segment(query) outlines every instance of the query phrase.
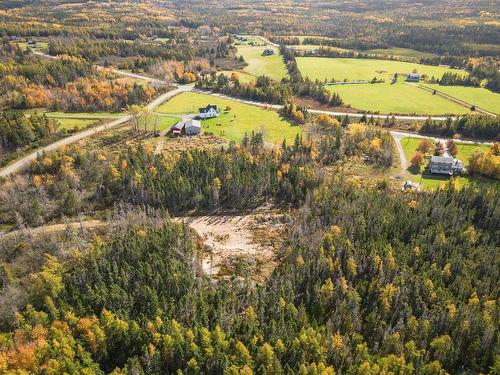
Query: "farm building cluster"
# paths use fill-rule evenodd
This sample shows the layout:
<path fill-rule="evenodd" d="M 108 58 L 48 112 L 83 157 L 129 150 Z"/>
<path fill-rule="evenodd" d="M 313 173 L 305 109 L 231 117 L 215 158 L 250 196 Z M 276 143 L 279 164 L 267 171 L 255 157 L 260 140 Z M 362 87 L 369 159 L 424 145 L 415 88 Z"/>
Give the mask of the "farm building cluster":
<path fill-rule="evenodd" d="M 193 118 L 185 120 L 186 119 L 181 120 L 170 129 L 170 134 L 175 135 L 183 135 L 190 136 L 199 135 L 201 132 L 201 120 L 214 118 L 219 116 L 219 111 L 217 106 L 208 104 L 206 107 L 199 108 L 198 114 Z"/>

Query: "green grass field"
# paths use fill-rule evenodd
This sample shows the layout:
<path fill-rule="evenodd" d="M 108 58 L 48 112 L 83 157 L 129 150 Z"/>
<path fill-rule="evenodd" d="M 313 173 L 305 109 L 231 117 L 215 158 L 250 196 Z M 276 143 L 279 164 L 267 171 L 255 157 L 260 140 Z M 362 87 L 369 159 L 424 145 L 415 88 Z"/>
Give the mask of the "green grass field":
<path fill-rule="evenodd" d="M 403 74 L 411 73 L 415 68 L 419 74 L 426 74 L 430 77 L 440 78 L 447 71 L 457 72 L 467 74 L 462 70 L 454 70 L 444 67 L 425 65 L 414 63 L 387 60 L 373 59 L 339 58 L 305 57 L 298 57 L 297 61 L 299 69 L 304 77 L 308 77 L 312 79 L 327 80 L 334 78 L 337 80 L 370 80 L 374 77 L 386 79 L 387 82 L 394 73 Z"/>
<path fill-rule="evenodd" d="M 13 42 L 13 43 L 18 45 L 22 50 L 27 50 L 28 48 L 39 51 L 46 51 L 48 48 L 48 44 L 49 43 L 40 41 L 35 44 L 37 45 L 30 45 L 26 42 Z"/>
<path fill-rule="evenodd" d="M 411 49 L 393 47 L 395 48 L 381 49 L 372 49 L 365 52 L 370 53 L 389 56 L 404 57 L 415 58 L 415 59 L 436 57 L 435 54 L 423 52 Z"/>
<path fill-rule="evenodd" d="M 45 112 L 46 115 L 51 118 L 62 118 L 85 119 L 102 119 L 107 118 L 111 119 L 119 117 L 126 114 L 125 112 L 118 113 L 100 112 L 78 112 L 74 113 L 66 112 L 60 112 L 40 111 L 38 112 Z M 32 110 L 33 112 L 37 110 Z"/>
<path fill-rule="evenodd" d="M 216 105 L 222 110 L 220 116 L 216 118 L 203 121 L 203 132 L 208 133 L 212 133 L 217 136 L 221 136 L 230 141 L 240 142 L 244 136 L 245 132 L 249 134 L 253 131 L 262 132 L 264 136 L 264 140 L 271 143 L 280 142 L 285 138 L 289 141 L 293 141 L 296 135 L 302 132 L 301 128 L 280 117 L 277 112 L 221 98 L 215 98 L 207 95 L 194 93 L 183 93 L 173 98 L 159 107 L 156 112 L 167 114 L 172 116 L 190 113 L 197 113 L 199 107 L 203 107 L 209 104 Z M 229 111 L 223 111 L 227 106 L 231 107 Z"/>
<path fill-rule="evenodd" d="M 230 77 L 233 72 L 237 74 L 238 74 L 240 82 L 245 83 L 249 83 L 253 81 L 257 78 L 243 71 L 222 71 L 218 73 L 222 73 L 229 77 Z"/>
<path fill-rule="evenodd" d="M 242 70 L 252 76 L 259 77 L 257 76 L 265 75 L 275 80 L 279 81 L 288 74 L 284 63 L 278 49 L 268 46 L 237 46 L 237 55 L 242 55 L 248 65 Z M 262 56 L 262 52 L 267 48 L 275 49 L 275 54 L 270 56 Z"/>
<path fill-rule="evenodd" d="M 456 187 L 460 188 L 464 187 L 468 185 L 478 185 L 485 186 L 498 189 L 500 187 L 500 183 L 497 181 L 478 176 L 459 176 L 452 179 L 454 182 Z M 451 180 L 450 178 L 443 176 L 427 175 L 423 175 L 416 181 L 421 184 L 422 188 L 429 190 L 434 190 L 438 188 L 444 188 Z"/>
<path fill-rule="evenodd" d="M 407 162 L 409 163 L 411 159 L 416 152 L 418 146 L 422 140 L 422 138 L 408 137 L 401 139 L 401 144 L 403 148 Z"/>
<path fill-rule="evenodd" d="M 486 152 L 490 147 L 486 145 L 474 144 L 463 144 L 457 143 L 457 148 L 458 152 L 456 156 L 459 159 L 463 161 L 466 166 L 469 164 L 469 160 L 474 151 L 477 150 L 481 151 Z"/>
<path fill-rule="evenodd" d="M 100 120 L 98 119 L 82 119 L 62 118 L 57 118 L 56 120 L 58 121 L 60 128 L 68 130 L 81 130 L 93 125 L 94 125 L 100 122 Z"/>
<path fill-rule="evenodd" d="M 318 45 L 303 44 L 299 45 L 295 45 L 287 46 L 290 48 L 305 51 L 317 50 L 321 48 L 331 50 L 342 52 L 347 52 L 350 50 L 341 48 L 323 45 Z"/>
<path fill-rule="evenodd" d="M 445 98 L 434 95 L 430 92 L 408 85 L 403 82 L 398 82 L 392 86 L 389 82 L 375 84 L 342 85 L 332 86 L 326 86 L 328 90 L 338 93 L 344 102 L 359 110 L 378 112 L 385 114 L 406 114 L 429 115 L 464 114 L 469 112 L 469 109 Z"/>
<path fill-rule="evenodd" d="M 48 111 L 44 108 L 39 108 L 35 109 L 30 109 L 21 111 L 27 116 L 36 113 L 40 114 L 44 113 L 48 117 L 58 121 L 62 129 L 72 130 L 76 128 L 81 130 L 105 120 L 111 120 L 119 117 L 126 113 L 119 113 L 117 114 L 105 112 L 97 112 L 93 113 L 85 112 L 72 113 L 58 112 L 54 112 Z"/>
<path fill-rule="evenodd" d="M 435 84 L 423 84 L 423 85 L 444 93 L 453 97 L 464 101 L 473 105 L 475 105 L 481 108 L 494 113 L 500 114 L 500 95 L 484 88 L 479 88 L 459 86 L 442 86 Z"/>
<path fill-rule="evenodd" d="M 159 117 L 158 115 L 157 130 L 162 131 L 168 130 L 169 129 L 174 125 L 182 119 L 179 117 L 170 116 L 164 115 L 160 115 Z M 154 123 L 154 119 L 150 122 Z"/>

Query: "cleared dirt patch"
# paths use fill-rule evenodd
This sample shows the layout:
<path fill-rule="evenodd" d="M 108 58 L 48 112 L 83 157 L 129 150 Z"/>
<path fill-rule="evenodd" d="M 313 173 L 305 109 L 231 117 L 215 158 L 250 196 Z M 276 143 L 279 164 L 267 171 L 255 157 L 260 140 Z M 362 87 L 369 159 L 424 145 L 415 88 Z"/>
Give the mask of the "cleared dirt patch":
<path fill-rule="evenodd" d="M 176 220 L 183 221 L 196 231 L 203 242 L 204 248 L 203 269 L 206 274 L 213 278 L 230 277 L 248 277 L 256 282 L 261 282 L 271 273 L 276 264 L 276 251 L 281 246 L 284 216 L 270 213 L 263 214 L 184 217 Z"/>

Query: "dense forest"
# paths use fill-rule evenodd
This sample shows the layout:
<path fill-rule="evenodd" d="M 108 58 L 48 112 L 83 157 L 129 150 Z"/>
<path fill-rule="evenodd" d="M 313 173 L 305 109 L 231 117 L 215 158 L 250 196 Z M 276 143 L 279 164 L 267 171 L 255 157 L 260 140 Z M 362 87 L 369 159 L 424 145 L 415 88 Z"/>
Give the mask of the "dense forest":
<path fill-rule="evenodd" d="M 114 75 L 108 72 L 100 72 L 89 62 L 80 58 L 68 56 L 63 56 L 58 59 L 47 61 L 31 53 L 22 51 L 16 46 L 4 41 L 0 50 L 0 107 L 5 107 L 21 109 L 32 108 L 46 108 L 71 112 L 120 111 L 128 105 L 141 104 L 151 99 L 157 92 L 156 88 L 135 83 L 130 84 L 117 81 Z"/>
<path fill-rule="evenodd" d="M 26 148 L 33 148 L 56 140 L 63 135 L 58 126 L 57 121 L 50 119 L 44 114 L 33 113 L 29 117 L 19 112 L 9 111 L 0 112 L 0 166 L 3 166 L 18 156 Z"/>
<path fill-rule="evenodd" d="M 289 231 L 281 262 L 267 282 L 257 286 L 235 280 L 221 281 L 214 285 L 198 272 L 196 243 L 187 227 L 167 221 L 154 225 L 137 222 L 128 230 L 115 233 L 112 240 L 93 242 L 84 258 L 64 266 L 53 257 L 47 257 L 43 268 L 32 276 L 31 305 L 18 318 L 19 327 L 11 334 L 3 334 L 0 346 L 0 365 L 5 371 L 54 372 L 85 371 L 95 373 L 214 373 L 255 374 L 412 373 L 435 374 L 498 371 L 497 295 L 498 268 L 498 192 L 473 189 L 455 190 L 451 187 L 431 194 L 405 195 L 357 188 L 338 176 L 326 186 L 321 186 L 297 215 Z M 8 273 L 3 286 L 9 288 Z"/>

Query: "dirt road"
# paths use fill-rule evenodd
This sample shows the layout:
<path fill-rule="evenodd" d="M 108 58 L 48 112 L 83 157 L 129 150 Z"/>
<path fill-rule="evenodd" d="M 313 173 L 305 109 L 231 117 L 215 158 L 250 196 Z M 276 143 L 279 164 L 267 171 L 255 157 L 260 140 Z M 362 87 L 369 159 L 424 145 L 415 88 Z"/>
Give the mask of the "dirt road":
<path fill-rule="evenodd" d="M 120 118 L 78 133 L 41 148 L 29 154 L 4 168 L 0 172 L 0 176 L 5 177 L 16 173 L 25 168 L 38 157 L 41 153 L 55 150 L 62 146 L 69 145 L 98 133 L 112 128 L 125 123 L 129 121 L 131 117 L 127 115 Z M 171 98 L 183 92 L 191 91 L 194 88 L 191 86 L 180 86 L 172 90 L 163 94 L 145 106 L 149 109 L 152 110 Z"/>

